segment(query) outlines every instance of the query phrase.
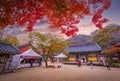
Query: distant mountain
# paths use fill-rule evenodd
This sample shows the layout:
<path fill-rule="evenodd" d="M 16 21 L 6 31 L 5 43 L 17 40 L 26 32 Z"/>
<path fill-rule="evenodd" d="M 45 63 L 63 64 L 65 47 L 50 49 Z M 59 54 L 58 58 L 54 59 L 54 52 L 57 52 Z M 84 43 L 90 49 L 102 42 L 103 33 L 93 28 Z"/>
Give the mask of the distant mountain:
<path fill-rule="evenodd" d="M 113 32 L 110 34 L 116 38 L 116 39 L 120 39 L 120 30 Z"/>
<path fill-rule="evenodd" d="M 112 23 L 113 24 L 109 24 L 109 25 L 105 27 L 108 28 L 113 29 L 117 28 L 116 31 L 112 32 L 111 31 L 111 35 L 117 39 L 120 39 L 120 25 Z"/>
<path fill-rule="evenodd" d="M 9 26 L 4 29 L 4 32 L 9 33 L 7 34 L 12 34 L 17 35 L 22 33 L 22 32 L 16 23 L 13 27 Z"/>
<path fill-rule="evenodd" d="M 87 42 L 91 40 L 91 36 L 87 35 L 80 34 L 78 35 L 74 36 L 76 37 L 72 37 L 68 39 L 67 40 L 72 43 L 82 43 Z"/>
<path fill-rule="evenodd" d="M 112 24 L 108 24 L 105 28 L 115 28 L 120 27 L 120 25 L 113 23 Z"/>

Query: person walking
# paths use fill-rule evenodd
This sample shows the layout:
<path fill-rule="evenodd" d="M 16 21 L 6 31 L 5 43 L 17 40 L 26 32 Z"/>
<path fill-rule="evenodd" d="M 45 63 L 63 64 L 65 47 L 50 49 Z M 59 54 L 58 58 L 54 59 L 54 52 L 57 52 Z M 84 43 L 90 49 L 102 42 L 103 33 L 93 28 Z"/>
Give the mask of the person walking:
<path fill-rule="evenodd" d="M 77 61 L 78 67 L 82 66 L 81 65 L 81 60 L 79 58 Z"/>
<path fill-rule="evenodd" d="M 42 58 L 38 59 L 39 66 L 43 65 L 42 64 Z"/>
<path fill-rule="evenodd" d="M 107 69 L 110 70 L 110 64 L 107 60 L 106 65 Z"/>
<path fill-rule="evenodd" d="M 29 59 L 30 67 L 32 67 L 34 62 L 34 59 Z"/>
<path fill-rule="evenodd" d="M 93 61 L 90 61 L 90 68 L 93 69 Z"/>

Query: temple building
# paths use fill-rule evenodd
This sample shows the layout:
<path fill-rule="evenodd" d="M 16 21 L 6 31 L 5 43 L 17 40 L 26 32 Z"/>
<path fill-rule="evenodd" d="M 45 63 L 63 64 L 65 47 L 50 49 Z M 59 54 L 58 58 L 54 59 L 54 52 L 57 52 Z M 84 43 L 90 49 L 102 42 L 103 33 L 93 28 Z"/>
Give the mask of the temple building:
<path fill-rule="evenodd" d="M 92 61 L 97 62 L 101 60 L 103 56 L 101 53 L 102 50 L 100 46 L 95 42 L 88 42 L 86 43 L 82 43 L 72 44 L 68 46 L 65 50 L 67 52 L 69 52 L 70 56 L 69 55 L 69 60 L 74 60 L 78 59 L 78 58 L 82 60 L 82 62 L 88 62 L 92 60 Z"/>
<path fill-rule="evenodd" d="M 10 63 L 12 60 L 12 56 L 16 54 L 19 54 L 20 53 L 19 49 L 15 46 L 7 43 L 1 42 L 0 43 L 0 72 L 4 70 L 8 70 L 9 69 L 8 64 L 10 67 Z"/>

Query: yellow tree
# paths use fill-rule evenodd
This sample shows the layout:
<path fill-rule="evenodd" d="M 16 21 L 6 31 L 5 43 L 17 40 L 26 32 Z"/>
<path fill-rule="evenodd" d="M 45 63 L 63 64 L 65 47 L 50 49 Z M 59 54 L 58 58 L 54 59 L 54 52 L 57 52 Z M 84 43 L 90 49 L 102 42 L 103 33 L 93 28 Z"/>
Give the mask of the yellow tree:
<path fill-rule="evenodd" d="M 3 29 L 4 28 L 0 27 L 0 41 L 2 39 L 3 33 Z"/>
<path fill-rule="evenodd" d="M 52 57 L 54 52 L 62 52 L 64 49 L 68 44 L 67 42 L 59 38 L 57 38 L 57 37 L 50 34 L 45 34 L 47 35 L 43 34 L 42 34 L 35 32 L 33 33 L 32 33 L 28 36 L 30 36 L 30 42 L 32 46 L 40 52 L 41 52 L 45 63 L 46 67 L 48 67 L 47 60 L 48 62 L 48 57 Z"/>
<path fill-rule="evenodd" d="M 18 41 L 17 37 L 13 36 L 11 37 L 7 37 L 2 39 L 3 42 L 6 42 L 16 46 L 19 46 L 20 44 L 19 39 Z"/>

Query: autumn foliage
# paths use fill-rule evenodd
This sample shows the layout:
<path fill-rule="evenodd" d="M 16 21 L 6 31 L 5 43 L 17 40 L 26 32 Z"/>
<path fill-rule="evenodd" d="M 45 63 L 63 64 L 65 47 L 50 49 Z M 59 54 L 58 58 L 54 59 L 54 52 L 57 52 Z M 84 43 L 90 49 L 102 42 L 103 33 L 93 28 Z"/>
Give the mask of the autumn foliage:
<path fill-rule="evenodd" d="M 18 25 L 22 25 L 26 23 L 26 22 L 30 22 L 29 23 L 26 30 L 28 31 L 32 31 L 33 29 L 33 27 L 37 20 L 40 20 L 44 18 L 48 18 L 47 19 L 50 25 L 50 28 L 58 28 L 58 30 L 62 30 L 60 31 L 68 36 L 74 36 L 78 29 L 78 28 L 74 25 L 80 23 L 80 20 L 84 18 L 86 16 L 92 16 L 92 21 L 95 25 L 97 27 L 101 29 L 102 28 L 102 24 L 108 21 L 108 19 L 102 17 L 102 13 L 109 8 L 111 4 L 111 0 L 0 0 L 0 26 L 5 27 L 8 25 L 12 25 L 16 22 L 20 24 Z M 67 27 L 62 27 L 65 26 Z"/>
<path fill-rule="evenodd" d="M 120 44 L 116 44 L 116 45 L 109 48 L 106 52 L 106 53 L 111 54 L 116 54 L 116 53 L 120 54 Z"/>

